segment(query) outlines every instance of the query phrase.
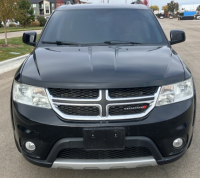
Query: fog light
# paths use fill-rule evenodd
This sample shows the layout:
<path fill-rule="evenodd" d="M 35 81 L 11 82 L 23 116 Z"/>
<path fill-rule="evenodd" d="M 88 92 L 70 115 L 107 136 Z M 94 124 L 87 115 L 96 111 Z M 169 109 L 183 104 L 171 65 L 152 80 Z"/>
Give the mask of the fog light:
<path fill-rule="evenodd" d="M 28 151 L 33 151 L 31 152 L 35 151 L 36 147 L 35 144 L 29 141 L 28 140 L 25 144 L 25 146 Z"/>
<path fill-rule="evenodd" d="M 181 148 L 183 145 L 183 139 L 181 138 L 177 138 L 179 139 L 174 140 L 173 144 L 174 148 Z"/>

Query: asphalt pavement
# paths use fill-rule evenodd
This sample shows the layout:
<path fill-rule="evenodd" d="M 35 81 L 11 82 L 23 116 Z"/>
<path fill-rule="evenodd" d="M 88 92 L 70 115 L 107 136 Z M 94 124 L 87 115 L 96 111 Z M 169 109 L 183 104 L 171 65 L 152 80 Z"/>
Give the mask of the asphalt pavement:
<path fill-rule="evenodd" d="M 200 93 L 200 35 L 200 21 L 182 21 L 163 19 L 161 23 L 168 37 L 171 29 L 181 29 L 185 31 L 187 36 L 187 42 L 179 44 L 173 46 L 183 60 L 192 72 L 196 84 L 197 94 L 197 117 L 193 140 L 191 147 L 182 158 L 175 162 L 164 166 L 147 167 L 134 169 L 125 169 L 101 171 L 99 170 L 87 170 L 81 171 L 62 169 L 51 169 L 39 167 L 27 162 L 17 150 L 14 143 L 13 134 L 10 118 L 9 102 L 11 89 L 12 80 L 16 70 L 11 71 L 0 75 L 0 178 L 20 178 L 24 177 L 33 178 L 60 178 L 64 177 L 85 178 L 107 178 L 105 177 L 114 178 L 187 178 L 196 178 L 200 177 L 200 138 L 199 125 L 200 119 L 199 100 L 198 93 Z"/>

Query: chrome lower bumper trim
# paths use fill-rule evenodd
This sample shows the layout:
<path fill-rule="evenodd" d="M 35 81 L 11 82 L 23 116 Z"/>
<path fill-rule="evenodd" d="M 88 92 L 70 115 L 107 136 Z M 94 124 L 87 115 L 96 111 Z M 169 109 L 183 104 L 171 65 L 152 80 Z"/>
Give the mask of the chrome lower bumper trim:
<path fill-rule="evenodd" d="M 59 158 L 53 163 L 52 168 L 58 168 L 75 169 L 79 170 L 88 169 L 99 169 L 103 170 L 110 169 L 129 168 L 143 167 L 148 166 L 155 166 L 158 164 L 152 156 L 149 157 L 145 157 L 128 159 L 122 159 L 104 160 L 83 160 L 67 159 L 63 159 Z"/>

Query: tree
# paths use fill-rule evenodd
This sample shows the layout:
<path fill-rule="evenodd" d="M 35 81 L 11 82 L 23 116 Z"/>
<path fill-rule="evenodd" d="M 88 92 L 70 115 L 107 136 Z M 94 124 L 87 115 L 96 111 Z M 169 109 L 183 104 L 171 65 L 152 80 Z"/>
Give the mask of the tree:
<path fill-rule="evenodd" d="M 30 24 L 32 20 L 33 22 L 35 19 L 34 10 L 31 6 L 31 3 L 27 0 L 21 0 L 17 3 L 19 12 L 17 16 L 16 21 L 19 21 L 22 26 L 23 24 L 24 29 L 26 26 L 26 25 Z"/>
<path fill-rule="evenodd" d="M 149 5 L 149 1 L 147 0 L 143 0 L 143 4 L 147 6 Z"/>
<path fill-rule="evenodd" d="M 7 37 L 6 24 L 9 19 L 11 20 L 14 19 L 18 12 L 17 7 L 17 2 L 20 0 L 0 0 L 0 18 L 2 21 L 4 25 L 5 38 L 5 42 L 6 46 L 8 44 L 7 41 Z"/>
<path fill-rule="evenodd" d="M 166 5 L 162 7 L 162 10 L 164 10 L 164 13 L 168 13 L 168 6 Z"/>
<path fill-rule="evenodd" d="M 179 8 L 179 4 L 173 1 L 171 1 L 171 2 L 167 4 L 168 8 L 168 11 L 172 13 L 174 13 L 175 9 L 177 12 Z"/>
<path fill-rule="evenodd" d="M 2 26 L 2 22 L 0 18 L 0 29 Z"/>
<path fill-rule="evenodd" d="M 153 10 L 151 11 L 159 10 L 159 7 L 157 5 L 153 5 L 149 7 Z"/>
<path fill-rule="evenodd" d="M 41 27 L 45 27 L 43 26 L 45 25 L 47 20 L 42 16 L 38 16 L 37 19 L 39 22 Z"/>
<path fill-rule="evenodd" d="M 196 10 L 199 12 L 200 12 L 200 5 L 199 5 Z"/>

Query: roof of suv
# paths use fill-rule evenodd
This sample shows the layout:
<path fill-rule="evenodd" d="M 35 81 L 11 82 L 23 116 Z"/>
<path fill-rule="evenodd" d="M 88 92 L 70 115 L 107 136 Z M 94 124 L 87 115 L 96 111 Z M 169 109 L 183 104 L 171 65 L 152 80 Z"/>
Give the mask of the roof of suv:
<path fill-rule="evenodd" d="M 116 5 L 112 4 L 83 4 L 85 5 L 81 4 L 83 5 L 63 5 L 57 8 L 56 11 L 58 10 L 62 10 L 77 9 L 150 9 L 147 6 L 138 4 L 114 4 Z"/>

